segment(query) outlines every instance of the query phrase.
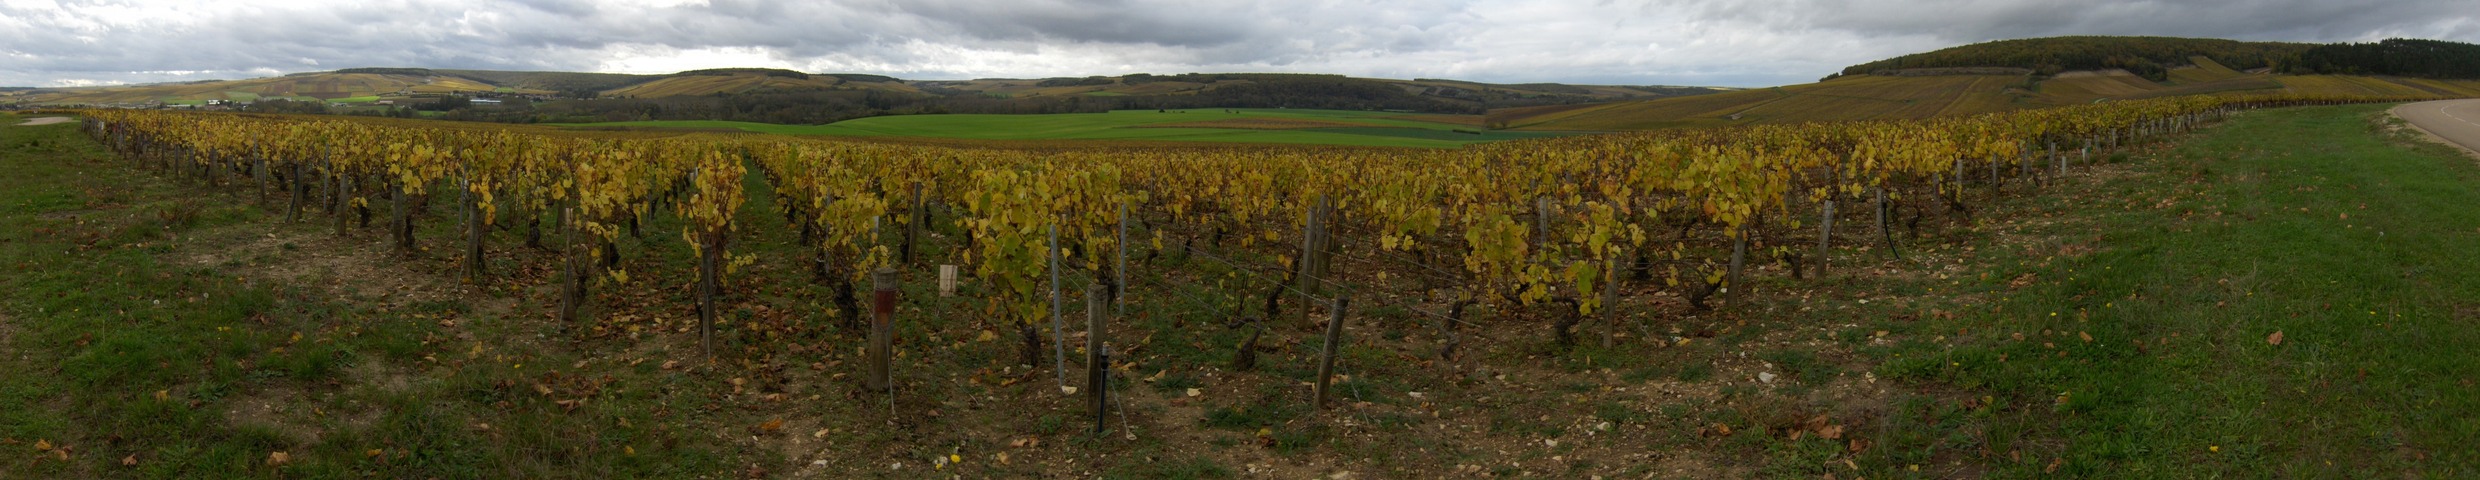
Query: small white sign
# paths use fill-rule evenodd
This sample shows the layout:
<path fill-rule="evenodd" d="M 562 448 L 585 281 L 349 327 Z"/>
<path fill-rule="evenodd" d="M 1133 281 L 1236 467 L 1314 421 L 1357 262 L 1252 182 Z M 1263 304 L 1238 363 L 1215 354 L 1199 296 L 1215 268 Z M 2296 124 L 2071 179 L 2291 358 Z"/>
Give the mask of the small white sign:
<path fill-rule="evenodd" d="M 957 265 L 940 265 L 939 270 L 939 275 L 938 286 L 941 297 L 953 297 L 955 293 L 957 281 Z"/>

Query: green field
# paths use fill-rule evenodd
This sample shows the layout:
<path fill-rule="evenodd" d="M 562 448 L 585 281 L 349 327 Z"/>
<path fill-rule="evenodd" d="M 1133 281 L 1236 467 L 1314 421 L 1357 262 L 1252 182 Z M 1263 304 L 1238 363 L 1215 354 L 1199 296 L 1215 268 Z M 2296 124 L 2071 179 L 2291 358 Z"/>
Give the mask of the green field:
<path fill-rule="evenodd" d="M 2042 221 L 1984 225 L 1980 264 L 1894 288 L 1930 300 L 1917 321 L 1892 321 L 1858 330 L 1909 338 L 1863 349 L 1876 375 L 1922 392 L 1896 401 L 1874 449 L 1885 467 L 1947 472 L 1962 458 L 1987 478 L 2469 478 L 2479 473 L 2480 354 L 2480 278 L 2468 273 L 2480 268 L 2480 210 L 2480 168 L 2452 149 L 2379 128 L 2385 105 L 2258 111 L 2049 194 L 2010 203 L 2008 216 Z"/>
<path fill-rule="evenodd" d="M 1065 139 L 1216 142 L 1450 148 L 1476 143 L 1564 135 L 1560 132 L 1507 132 L 1457 133 L 1453 125 L 1381 118 L 1401 113 L 1351 111 L 1272 109 L 1196 109 L 1182 111 L 1126 110 L 1095 114 L 1008 115 L 996 114 L 901 115 L 864 118 L 824 125 L 788 125 L 719 121 L 652 121 L 575 124 L 598 127 L 724 128 L 775 134 L 867 137 L 919 137 L 988 140 L 1058 140 Z M 1318 120 L 1362 124 L 1368 126 L 1290 130 L 1255 130 L 1212 128 L 1132 128 L 1146 125 L 1238 119 L 1246 118 Z"/>

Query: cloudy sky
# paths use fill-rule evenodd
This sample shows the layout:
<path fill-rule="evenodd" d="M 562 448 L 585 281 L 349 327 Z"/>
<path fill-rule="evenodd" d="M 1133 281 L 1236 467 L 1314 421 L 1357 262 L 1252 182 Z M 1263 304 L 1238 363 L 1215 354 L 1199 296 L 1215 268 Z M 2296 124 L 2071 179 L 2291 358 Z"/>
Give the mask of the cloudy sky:
<path fill-rule="evenodd" d="M 911 79 L 1018 78 L 1146 72 L 1310 72 L 1393 78 L 1451 78 L 1498 82 L 1761 86 L 1809 82 L 1844 66 L 1901 54 L 1996 39 L 2078 34 L 2155 35 L 2322 42 L 2417 37 L 2480 43 L 2480 10 L 2468 0 L 2386 0 L 2374 5 L 2330 0 L 1548 0 L 1208 0 L 513 0 L 233 1 L 217 0 L 0 0 L 0 86 L 65 86 L 254 77 L 365 66 L 660 73 L 715 67 L 775 67 L 817 72 L 886 74 Z"/>

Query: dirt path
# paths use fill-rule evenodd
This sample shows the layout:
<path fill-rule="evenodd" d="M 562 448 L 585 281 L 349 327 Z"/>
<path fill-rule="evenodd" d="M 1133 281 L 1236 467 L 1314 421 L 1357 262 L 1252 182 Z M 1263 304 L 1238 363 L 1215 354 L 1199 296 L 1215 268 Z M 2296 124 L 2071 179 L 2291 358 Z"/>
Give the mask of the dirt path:
<path fill-rule="evenodd" d="M 42 117 L 27 120 L 18 124 L 20 126 L 35 126 L 65 123 L 72 121 L 70 117 Z"/>
<path fill-rule="evenodd" d="M 2480 99 L 2465 99 L 2424 102 L 2401 105 L 2390 110 L 2391 114 L 2404 119 L 2420 129 L 2448 143 L 2457 145 L 2476 156 L 2480 156 Z"/>

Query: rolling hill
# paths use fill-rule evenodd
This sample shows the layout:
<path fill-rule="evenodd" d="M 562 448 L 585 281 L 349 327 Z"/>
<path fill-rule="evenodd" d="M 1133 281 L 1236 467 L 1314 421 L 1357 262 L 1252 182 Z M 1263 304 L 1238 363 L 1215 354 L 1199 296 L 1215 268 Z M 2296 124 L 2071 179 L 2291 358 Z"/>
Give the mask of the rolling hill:
<path fill-rule="evenodd" d="M 1491 128 L 1552 131 L 1611 131 L 1821 121 L 1920 118 L 2068 105 L 2101 101 L 2195 95 L 2292 94 L 2395 97 L 2480 97 L 2480 79 L 2443 75 L 2480 62 L 2480 54 L 2446 62 L 2430 52 L 2457 52 L 2474 46 L 2447 42 L 2320 45 L 2153 37 L 2062 37 L 1981 43 L 1856 65 L 1820 82 L 1691 97 L 1491 110 L 1486 121 Z M 2371 75 L 2290 74 L 2280 72 L 2359 72 Z"/>
<path fill-rule="evenodd" d="M 200 103 L 211 100 L 252 101 L 264 98 L 280 98 L 298 100 L 328 100 L 433 94 L 498 92 L 550 94 L 546 91 L 514 89 L 461 77 L 385 69 L 381 71 L 348 71 L 307 73 L 256 79 L 103 87 L 37 89 L 25 92 L 18 100 L 31 103 L 74 104 L 134 104 L 160 102 L 169 104 Z"/>
<path fill-rule="evenodd" d="M 661 75 L 398 68 L 359 68 L 254 79 L 123 86 L 27 89 L 13 92 L 0 101 L 42 104 L 195 104 L 218 100 L 246 102 L 264 98 L 358 102 L 430 94 L 517 94 L 543 96 L 648 99 L 850 91 L 869 91 L 927 97 L 1014 99 L 1137 97 L 1157 99 L 1129 108 L 1206 108 L 1192 103 L 1226 101 L 1228 96 L 1259 103 L 1299 102 L 1299 107 L 1478 112 L 1493 107 L 1602 102 L 1703 94 L 1728 90 L 1698 87 L 1526 84 L 1508 85 L 1437 79 L 1395 80 L 1308 74 L 1236 74 L 1130 75 L 1048 79 L 908 80 L 865 74 L 815 74 L 775 69 L 712 69 Z"/>
<path fill-rule="evenodd" d="M 1040 79 L 980 79 L 964 81 L 931 81 L 911 82 L 927 91 L 976 94 L 1003 97 L 1040 97 L 1091 96 L 1098 97 L 1208 95 L 1225 88 L 1249 88 L 1277 82 L 1326 81 L 1396 89 L 1409 96 L 1439 102 L 1483 108 L 1503 107 L 1515 105 L 1571 104 L 1709 94 L 1733 90 L 1725 88 L 1701 87 L 1581 85 L 1546 83 L 1524 84 L 1498 84 L 1442 79 L 1371 79 L 1309 74 L 1194 74 L 1172 75 L 1133 74 L 1118 76 L 1067 77 Z"/>
<path fill-rule="evenodd" d="M 836 75 L 814 75 L 784 70 L 756 69 L 721 69 L 684 72 L 602 91 L 601 96 L 625 98 L 658 98 L 662 97 L 833 90 L 874 90 L 917 94 L 921 91 L 900 81 L 856 81 Z"/>

